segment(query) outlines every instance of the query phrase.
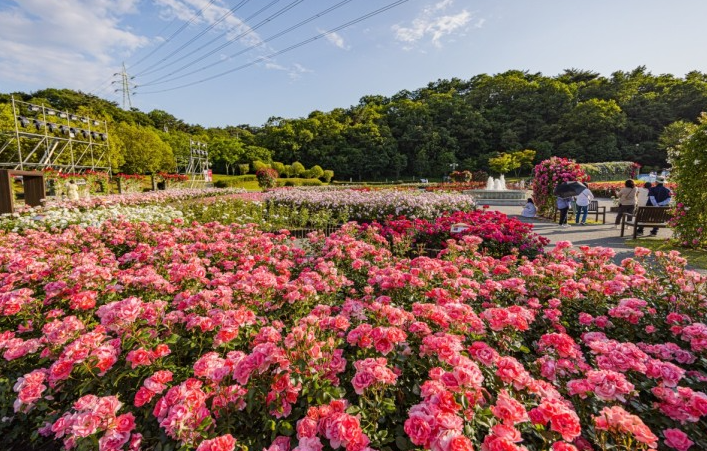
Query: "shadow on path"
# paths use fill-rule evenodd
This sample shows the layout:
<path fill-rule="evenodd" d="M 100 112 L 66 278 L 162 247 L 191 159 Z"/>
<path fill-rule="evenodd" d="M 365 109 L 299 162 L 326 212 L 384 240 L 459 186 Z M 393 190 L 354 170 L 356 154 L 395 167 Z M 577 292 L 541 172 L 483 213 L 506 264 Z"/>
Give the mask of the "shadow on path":
<path fill-rule="evenodd" d="M 624 238 L 620 236 L 620 228 L 614 229 L 614 222 L 617 214 L 608 212 L 611 202 L 607 199 L 599 199 L 601 205 L 605 205 L 607 210 L 606 219 L 606 224 L 596 223 L 590 223 L 584 226 L 574 224 L 574 220 L 572 216 L 569 228 L 562 228 L 556 223 L 544 218 L 527 218 L 519 215 L 523 207 L 511 206 L 492 206 L 488 209 L 499 211 L 522 222 L 532 224 L 535 232 L 549 239 L 550 243 L 546 248 L 552 248 L 559 241 L 570 241 L 575 247 L 583 246 L 612 248 L 616 253 L 613 262 L 619 265 L 622 259 L 634 256 L 635 245 L 630 245 L 625 242 L 632 239 L 632 230 L 626 229 Z M 649 230 L 645 231 L 646 235 L 638 238 L 640 247 L 640 241 L 668 240 L 672 235 L 672 231 L 668 229 L 659 229 L 657 237 L 647 236 Z M 687 267 L 702 273 L 707 271 L 691 267 Z M 592 219 L 591 215 L 588 219 Z"/>

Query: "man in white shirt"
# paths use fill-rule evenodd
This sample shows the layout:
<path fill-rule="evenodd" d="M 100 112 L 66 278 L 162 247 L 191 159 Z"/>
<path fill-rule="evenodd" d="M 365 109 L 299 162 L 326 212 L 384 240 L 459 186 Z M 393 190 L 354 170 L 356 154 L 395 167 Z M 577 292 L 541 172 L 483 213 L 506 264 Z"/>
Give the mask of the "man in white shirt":
<path fill-rule="evenodd" d="M 585 225 L 588 212 L 588 208 L 590 201 L 594 199 L 593 194 L 587 186 L 580 194 L 576 196 L 576 215 L 575 222 L 576 224 Z M 580 223 L 580 214 L 582 217 Z"/>

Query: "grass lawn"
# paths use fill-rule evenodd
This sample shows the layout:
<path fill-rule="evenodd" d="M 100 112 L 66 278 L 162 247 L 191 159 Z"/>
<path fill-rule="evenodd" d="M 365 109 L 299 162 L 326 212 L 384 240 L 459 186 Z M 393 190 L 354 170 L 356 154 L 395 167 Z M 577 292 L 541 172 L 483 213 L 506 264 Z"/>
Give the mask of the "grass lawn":
<path fill-rule="evenodd" d="M 213 174 L 213 183 L 220 181 L 228 182 L 231 187 L 239 188 L 243 188 L 249 191 L 262 191 L 258 185 L 257 181 L 243 181 L 239 179 L 239 176 L 231 175 L 217 174 Z"/>
<path fill-rule="evenodd" d="M 660 251 L 667 252 L 674 250 L 680 252 L 683 257 L 686 258 L 690 266 L 699 269 L 707 269 L 707 251 L 695 250 L 681 247 L 676 245 L 669 240 L 641 239 L 643 240 L 627 240 L 626 245 L 634 247 L 642 247 L 650 249 L 654 251 Z"/>

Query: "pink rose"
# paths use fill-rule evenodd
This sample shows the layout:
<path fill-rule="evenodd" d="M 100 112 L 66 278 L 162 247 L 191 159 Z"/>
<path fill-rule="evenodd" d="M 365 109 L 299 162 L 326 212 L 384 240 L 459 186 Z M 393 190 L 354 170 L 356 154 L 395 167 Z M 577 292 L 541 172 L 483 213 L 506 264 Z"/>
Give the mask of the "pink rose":
<path fill-rule="evenodd" d="M 686 451 L 694 444 L 684 432 L 679 429 L 667 429 L 662 432 L 665 438 L 665 444 L 669 447 L 675 449 L 679 451 Z"/>
<path fill-rule="evenodd" d="M 419 414 L 411 414 L 404 424 L 404 430 L 414 444 L 425 447 L 428 447 L 432 431 L 432 424 L 434 423 L 434 419 L 430 416 Z"/>
<path fill-rule="evenodd" d="M 236 440 L 229 434 L 228 434 L 209 440 L 203 441 L 198 447 L 196 451 L 233 451 L 235 447 Z"/>
<path fill-rule="evenodd" d="M 130 432 L 135 426 L 135 419 L 132 413 L 128 413 L 120 415 L 116 419 L 116 430 L 119 432 Z"/>
<path fill-rule="evenodd" d="M 136 407 L 140 407 L 150 402 L 155 395 L 155 393 L 145 387 L 141 387 L 135 395 L 134 404 Z"/>
<path fill-rule="evenodd" d="M 319 437 L 305 437 L 300 439 L 297 447 L 292 451 L 322 451 L 323 445 Z"/>
<path fill-rule="evenodd" d="M 297 435 L 298 439 L 315 437 L 317 432 L 317 421 L 309 417 L 305 417 L 297 422 Z"/>
<path fill-rule="evenodd" d="M 110 451 L 120 449 L 126 443 L 127 443 L 130 437 L 130 432 L 123 432 L 115 430 L 108 430 L 99 440 L 99 451 Z"/>

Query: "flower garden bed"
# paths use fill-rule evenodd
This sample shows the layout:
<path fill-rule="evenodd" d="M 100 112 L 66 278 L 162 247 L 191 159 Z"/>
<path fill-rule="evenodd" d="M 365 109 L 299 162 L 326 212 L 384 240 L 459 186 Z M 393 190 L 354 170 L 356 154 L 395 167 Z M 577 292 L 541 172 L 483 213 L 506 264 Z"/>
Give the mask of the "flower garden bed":
<path fill-rule="evenodd" d="M 284 205 L 300 208 L 306 208 L 313 212 L 323 210 L 335 212 L 344 212 L 347 219 L 362 222 L 369 222 L 390 216 L 405 216 L 412 219 L 420 218 L 431 219 L 439 216 L 446 211 L 469 211 L 475 209 L 475 203 L 472 196 L 457 194 L 390 190 L 380 191 L 343 190 L 321 191 L 315 191 L 299 189 L 277 189 L 266 194 L 265 200 L 276 205 Z"/>
<path fill-rule="evenodd" d="M 443 215 L 433 220 L 400 218 L 377 222 L 362 226 L 363 230 L 372 227 L 390 242 L 397 255 L 412 256 L 421 245 L 423 249 L 441 250 L 445 248 L 449 239 L 459 239 L 470 234 L 481 238 L 480 251 L 497 258 L 514 254 L 533 257 L 540 253 L 549 240 L 532 232 L 533 226 L 496 211 L 476 210 L 469 212 L 456 212 Z M 465 224 L 465 229 L 457 233 L 451 233 L 453 224 Z"/>
<path fill-rule="evenodd" d="M 656 264 L 642 263 L 649 251 L 638 248 L 635 256 L 615 266 L 610 249 L 582 247 L 574 250 L 566 241 L 533 259 L 511 255 L 495 258 L 476 251 L 483 240 L 471 234 L 450 242 L 438 258 L 393 256 L 383 235 L 351 225 L 329 237 L 312 235 L 307 250 L 296 248 L 286 235 L 261 232 L 250 226 L 177 224 L 107 222 L 96 228 L 71 227 L 55 235 L 34 231 L 0 234 L 0 409 L 5 417 L 0 429 L 5 447 L 45 449 L 55 442 L 74 449 L 115 449 L 320 451 L 325 448 L 350 451 L 430 449 L 436 451 L 571 450 L 706 449 L 707 332 L 704 277 L 686 270 L 678 253 L 656 254 Z"/>
<path fill-rule="evenodd" d="M 25 206 L 17 209 L 14 214 L 0 214 L 0 230 L 11 230 L 16 227 L 16 223 L 22 223 L 19 228 L 23 229 L 31 223 L 32 218 L 56 217 L 68 215 L 73 219 L 64 221 L 64 225 L 82 223 L 80 216 L 84 213 L 89 216 L 93 215 L 93 210 L 102 209 L 116 211 L 121 208 L 135 206 L 161 205 L 198 199 L 239 195 L 251 198 L 241 189 L 189 189 L 140 193 L 130 193 L 95 197 L 73 201 L 63 201 L 51 200 L 46 202 L 40 207 Z M 60 217 L 57 222 L 62 222 Z"/>

